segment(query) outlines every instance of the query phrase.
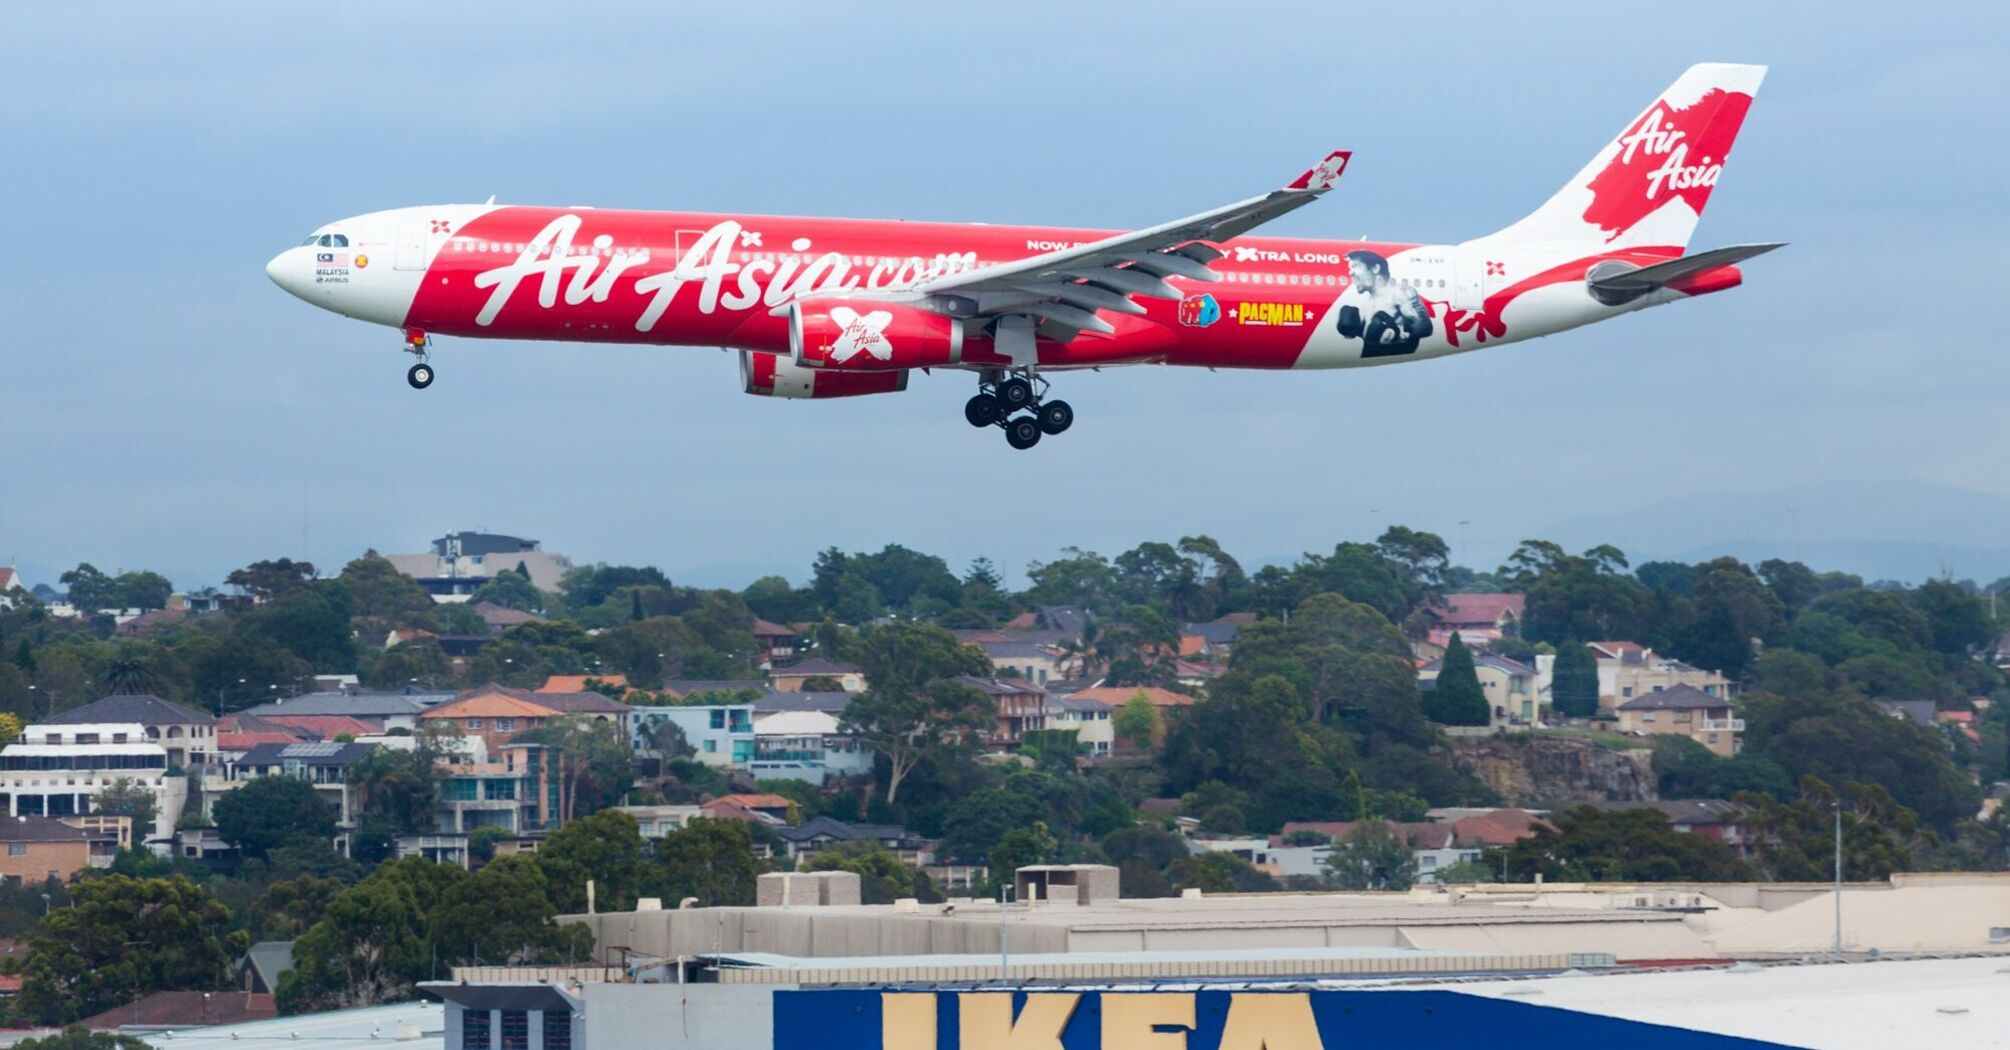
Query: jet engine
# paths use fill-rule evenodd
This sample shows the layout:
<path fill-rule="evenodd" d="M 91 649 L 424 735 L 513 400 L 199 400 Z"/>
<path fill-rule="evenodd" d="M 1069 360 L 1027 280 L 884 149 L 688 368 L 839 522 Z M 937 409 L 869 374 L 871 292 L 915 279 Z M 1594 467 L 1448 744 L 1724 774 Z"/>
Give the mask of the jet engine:
<path fill-rule="evenodd" d="M 789 314 L 790 353 L 796 364 L 821 371 L 872 372 L 952 365 L 960 362 L 963 350 L 963 321 L 901 303 L 835 298 L 809 298 L 792 303 Z"/>
<path fill-rule="evenodd" d="M 909 373 L 903 371 L 829 371 L 805 368 L 778 354 L 743 350 L 739 354 L 744 393 L 752 395 L 796 399 L 846 397 L 903 391 L 906 387 Z"/>

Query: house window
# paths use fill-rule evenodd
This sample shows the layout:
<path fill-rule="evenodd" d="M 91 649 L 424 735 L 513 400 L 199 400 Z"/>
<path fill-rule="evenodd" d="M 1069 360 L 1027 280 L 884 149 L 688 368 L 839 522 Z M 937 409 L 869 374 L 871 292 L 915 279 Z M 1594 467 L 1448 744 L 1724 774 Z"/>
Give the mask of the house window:
<path fill-rule="evenodd" d="M 491 1014 L 489 1010 L 466 1009 L 463 1013 L 462 1022 L 462 1045 L 465 1050 L 488 1050 L 491 1044 Z"/>
<path fill-rule="evenodd" d="M 495 721 L 495 729 L 498 731 L 510 731 L 514 729 L 515 718 L 497 718 Z"/>
<path fill-rule="evenodd" d="M 726 725 L 726 712 L 721 709 L 716 709 L 709 712 L 709 727 L 712 729 L 724 729 Z"/>
<path fill-rule="evenodd" d="M 483 720 L 479 718 L 469 718 L 465 720 L 465 725 L 468 730 L 479 730 L 483 729 Z"/>
<path fill-rule="evenodd" d="M 707 753 L 717 753 L 717 740 L 708 739 L 703 741 L 703 750 Z"/>
<path fill-rule="evenodd" d="M 1622 687 L 1621 694 L 1622 698 L 1631 698 L 1634 694 L 1634 687 L 1630 686 Z"/>
<path fill-rule="evenodd" d="M 8 855 L 11 857 L 26 856 L 28 852 L 27 843 L 8 843 Z"/>

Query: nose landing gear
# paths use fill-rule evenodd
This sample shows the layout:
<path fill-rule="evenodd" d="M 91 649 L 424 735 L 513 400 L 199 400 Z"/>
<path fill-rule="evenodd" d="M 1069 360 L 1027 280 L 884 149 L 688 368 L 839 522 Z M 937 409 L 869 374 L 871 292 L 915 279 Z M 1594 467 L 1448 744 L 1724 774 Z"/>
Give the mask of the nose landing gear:
<path fill-rule="evenodd" d="M 423 390 L 430 386 L 434 379 L 434 372 L 430 366 L 427 349 L 430 345 L 430 338 L 420 329 L 407 329 L 406 334 L 406 352 L 415 355 L 417 362 L 408 370 L 407 377 L 408 384 L 413 388 Z"/>
<path fill-rule="evenodd" d="M 965 420 L 975 427 L 999 426 L 1005 430 L 1008 442 L 1015 449 L 1028 449 L 1037 444 L 1043 435 L 1057 435 L 1071 428 L 1075 413 L 1066 401 L 1044 399 L 1049 384 L 1030 369 L 1011 371 L 990 370 L 980 374 L 980 392 L 966 402 Z M 1023 409 L 1031 409 L 1028 415 L 1014 415 Z"/>

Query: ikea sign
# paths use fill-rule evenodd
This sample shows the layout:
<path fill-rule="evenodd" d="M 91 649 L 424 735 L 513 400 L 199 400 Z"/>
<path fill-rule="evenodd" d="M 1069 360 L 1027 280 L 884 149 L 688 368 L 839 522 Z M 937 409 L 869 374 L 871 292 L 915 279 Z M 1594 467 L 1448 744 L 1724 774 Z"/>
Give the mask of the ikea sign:
<path fill-rule="evenodd" d="M 1525 1046 L 1596 1040 L 1634 1050 L 1758 1050 L 1775 1044 L 1441 990 L 1301 991 L 1105 991 L 1101 990 L 827 990 L 777 991 L 774 1003 L 775 1050 L 1334 1050 L 1409 1045 Z"/>

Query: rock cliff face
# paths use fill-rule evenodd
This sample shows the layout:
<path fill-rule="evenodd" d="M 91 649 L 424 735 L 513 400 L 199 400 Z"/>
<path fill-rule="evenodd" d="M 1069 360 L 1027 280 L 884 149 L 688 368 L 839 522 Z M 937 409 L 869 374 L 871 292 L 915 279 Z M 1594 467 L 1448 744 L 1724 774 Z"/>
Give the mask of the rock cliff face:
<path fill-rule="evenodd" d="M 1568 801 L 1652 801 L 1658 799 L 1649 750 L 1615 750 L 1586 741 L 1551 737 L 1503 736 L 1460 738 L 1452 740 L 1452 765 L 1491 785 L 1512 806 L 1539 806 Z"/>

